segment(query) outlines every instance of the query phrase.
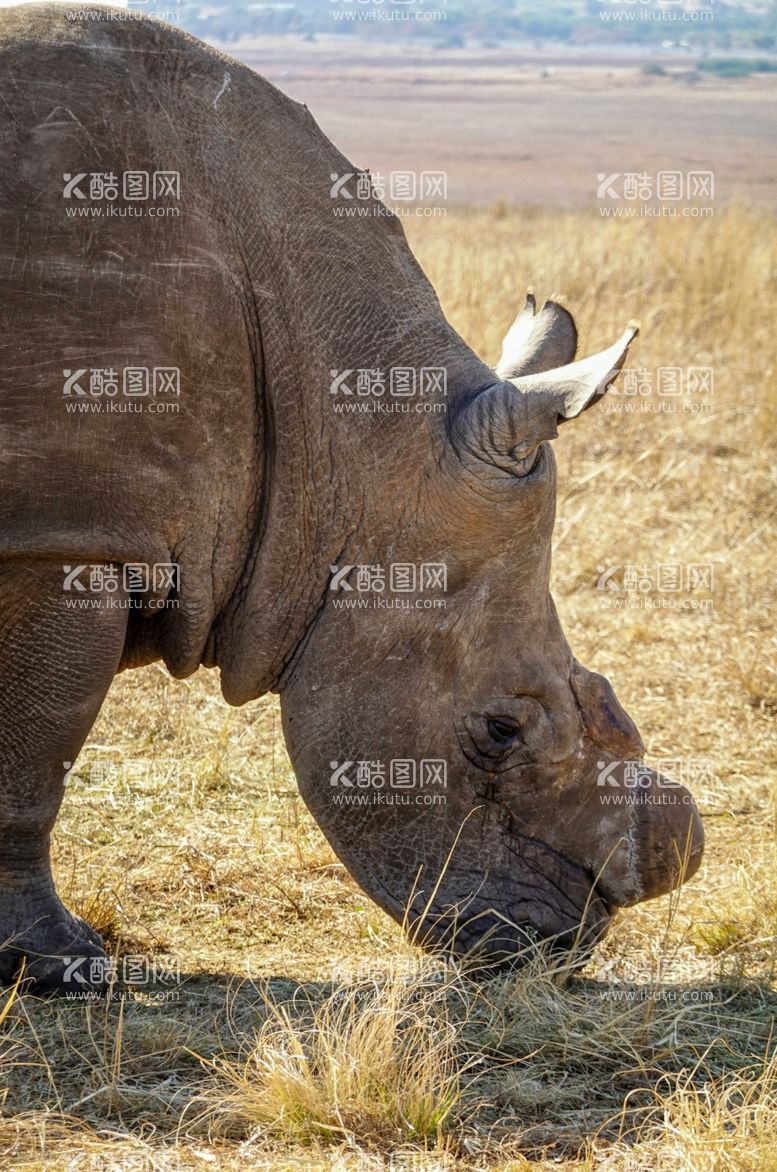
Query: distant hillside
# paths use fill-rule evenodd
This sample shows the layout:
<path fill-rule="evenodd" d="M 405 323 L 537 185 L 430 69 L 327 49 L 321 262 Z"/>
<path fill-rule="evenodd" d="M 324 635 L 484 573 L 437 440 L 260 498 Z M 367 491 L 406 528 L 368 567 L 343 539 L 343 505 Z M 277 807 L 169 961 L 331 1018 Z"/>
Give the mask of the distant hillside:
<path fill-rule="evenodd" d="M 226 42 L 269 33 L 313 38 L 322 34 L 382 38 L 430 38 L 446 48 L 473 42 L 494 47 L 505 40 L 555 41 L 573 44 L 660 44 L 667 41 L 698 49 L 770 52 L 777 51 L 777 0 L 752 0 L 748 3 L 719 0 L 291 0 L 277 3 L 249 2 L 245 0 L 181 0 L 177 6 L 166 0 L 130 0 L 130 6 L 146 12 L 164 9 L 168 20 L 171 13 L 179 13 L 175 22 L 206 40 Z"/>

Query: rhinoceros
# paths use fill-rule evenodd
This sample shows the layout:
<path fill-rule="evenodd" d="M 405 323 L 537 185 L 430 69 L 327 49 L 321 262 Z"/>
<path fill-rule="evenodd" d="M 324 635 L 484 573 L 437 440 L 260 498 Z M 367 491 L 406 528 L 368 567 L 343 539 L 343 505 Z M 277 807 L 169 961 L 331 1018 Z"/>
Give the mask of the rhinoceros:
<path fill-rule="evenodd" d="M 109 9 L 37 6 L 4 10 L 0 19 L 2 283 L 0 559 L 0 979 L 24 970 L 39 990 L 61 990 L 74 965 L 104 956 L 99 935 L 62 905 L 52 879 L 48 846 L 67 777 L 117 672 L 161 660 L 176 679 L 217 666 L 225 699 L 234 706 L 279 692 L 286 742 L 302 796 L 332 847 L 363 891 L 428 949 L 509 965 L 537 944 L 583 955 L 602 937 L 616 909 L 668 892 L 697 869 L 702 854 L 702 824 L 688 792 L 644 766 L 641 738 L 605 679 L 575 661 L 548 590 L 556 485 L 552 442 L 560 426 L 596 403 L 622 369 L 633 329 L 602 353 L 575 363 L 577 333 L 571 313 L 555 302 L 528 302 L 507 334 L 496 370 L 485 364 L 453 330 L 406 243 L 400 220 L 377 198 L 368 178 L 335 149 L 306 109 L 249 69 L 178 30 Z"/>

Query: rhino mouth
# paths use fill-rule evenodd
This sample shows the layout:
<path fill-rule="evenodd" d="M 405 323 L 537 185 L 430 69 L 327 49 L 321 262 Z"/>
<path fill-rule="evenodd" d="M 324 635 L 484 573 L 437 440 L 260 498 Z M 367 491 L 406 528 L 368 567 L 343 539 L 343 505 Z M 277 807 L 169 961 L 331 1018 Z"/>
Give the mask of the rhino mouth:
<path fill-rule="evenodd" d="M 490 906 L 464 918 L 446 909 L 439 913 L 432 909 L 416 920 L 411 931 L 411 938 L 428 951 L 443 954 L 492 972 L 521 968 L 541 954 L 551 960 L 562 958 L 576 966 L 583 965 L 606 933 L 614 913 L 604 900 L 594 896 L 585 917 L 576 923 L 552 931 L 532 918 L 512 919 Z"/>
<path fill-rule="evenodd" d="M 412 941 L 433 952 L 439 952 L 492 970 L 521 967 L 541 951 L 550 957 L 571 960 L 574 965 L 583 963 L 606 933 L 616 910 L 606 897 L 593 874 L 544 843 L 511 835 L 504 857 L 510 866 L 488 871 L 458 867 L 449 869 L 431 903 L 419 892 L 404 917 Z"/>

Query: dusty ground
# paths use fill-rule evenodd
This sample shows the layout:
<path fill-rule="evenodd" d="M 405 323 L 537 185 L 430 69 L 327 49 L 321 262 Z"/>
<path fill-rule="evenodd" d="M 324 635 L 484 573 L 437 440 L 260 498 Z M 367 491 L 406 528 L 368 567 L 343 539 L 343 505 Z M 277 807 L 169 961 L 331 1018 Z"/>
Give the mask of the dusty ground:
<path fill-rule="evenodd" d="M 357 890 L 300 804 L 280 734 L 276 697 L 233 711 L 220 698 L 214 672 L 177 684 L 154 666 L 119 677 L 74 771 L 56 838 L 56 867 L 63 894 L 104 932 L 118 960 L 147 955 L 159 969 L 153 983 L 138 969 L 132 1004 L 48 1004 L 6 993 L 0 1045 L 2 1166 L 16 1169 L 287 1168 L 413 1169 L 550 1166 L 686 1172 L 777 1168 L 777 1090 L 774 1051 L 777 890 L 775 863 L 775 506 L 777 223 L 769 215 L 733 210 L 705 221 L 615 222 L 592 213 L 462 213 L 410 225 L 411 239 L 456 327 L 490 360 L 529 283 L 541 294 L 561 293 L 577 314 L 584 352 L 608 344 L 634 316 L 643 330 L 632 364 L 650 394 L 614 396 L 567 429 L 556 443 L 561 479 L 553 590 L 577 657 L 608 675 L 647 739 L 650 759 L 678 761 L 700 803 L 709 840 L 705 864 L 675 905 L 667 898 L 622 914 L 606 944 L 581 976 L 548 971 L 540 962 L 515 979 L 482 984 L 426 970 L 395 927 Z M 672 595 L 624 588 L 623 565 L 690 564 L 714 566 L 713 584 Z M 712 367 L 714 388 L 670 398 L 658 394 L 658 367 Z M 602 574 L 616 566 L 621 592 L 597 588 Z M 683 610 L 658 606 L 671 598 L 689 602 Z M 296 998 L 287 1015 L 268 1006 Z"/>
<path fill-rule="evenodd" d="M 777 188 L 773 160 L 777 138 L 777 77 L 764 75 L 727 82 L 703 75 L 692 85 L 685 79 L 697 63 L 675 50 L 651 57 L 639 53 L 615 55 L 604 50 L 572 51 L 516 47 L 488 50 L 472 47 L 450 50 L 329 37 L 311 45 L 292 38 L 247 42 L 226 48 L 299 101 L 307 103 L 320 125 L 353 163 L 384 174 L 393 170 L 445 170 L 449 177 L 449 201 L 462 205 L 486 205 L 501 199 L 510 203 L 575 208 L 592 206 L 597 196 L 597 173 L 711 170 L 715 174 L 718 200 L 743 198 L 774 203 Z M 645 77 L 640 71 L 647 60 L 667 68 L 668 77 Z"/>

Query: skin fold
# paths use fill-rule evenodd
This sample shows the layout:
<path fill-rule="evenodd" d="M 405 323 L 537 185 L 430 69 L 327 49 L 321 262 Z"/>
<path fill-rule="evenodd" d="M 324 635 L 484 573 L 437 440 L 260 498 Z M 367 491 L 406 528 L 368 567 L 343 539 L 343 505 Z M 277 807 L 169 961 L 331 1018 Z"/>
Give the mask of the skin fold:
<path fill-rule="evenodd" d="M 63 988 L 63 956 L 100 956 L 100 938 L 61 905 L 50 877 L 49 837 L 63 794 L 66 763 L 76 760 L 116 671 L 160 660 L 180 679 L 203 665 L 220 669 L 223 694 L 234 705 L 279 691 L 286 739 L 303 798 L 339 856 L 366 893 L 425 945 L 507 962 L 538 938 L 559 949 L 593 946 L 616 909 L 667 892 L 699 866 L 704 836 L 690 794 L 644 769 L 637 800 L 605 805 L 599 777 L 622 789 L 643 742 L 606 681 L 577 664 L 561 629 L 548 587 L 556 488 L 551 439 L 604 393 L 623 363 L 631 333 L 604 354 L 574 364 L 577 334 L 567 310 L 530 299 L 509 333 L 497 372 L 485 365 L 453 331 L 405 242 L 400 222 L 371 196 L 360 201 L 364 216 L 338 217 L 332 178 L 357 171 L 320 132 L 309 112 L 246 68 L 176 30 L 149 20 L 70 19 L 60 5 L 0 10 L 0 257 L 0 438 L 0 944 L 0 979 L 10 980 L 23 962 L 40 990 Z M 137 367 L 180 371 L 176 412 L 69 412 L 62 392 L 66 370 Z M 446 410 L 340 414 L 333 409 L 332 377 L 345 369 L 444 369 Z M 170 215 L 68 215 L 81 198 L 62 196 L 66 175 L 137 171 L 177 173 L 181 188 Z M 342 566 L 445 566 L 444 606 L 338 608 L 332 583 Z M 445 762 L 438 804 L 380 802 L 392 787 L 372 788 L 365 803 L 343 804 L 332 774 L 345 762 Z M 78 608 L 63 585 L 64 567 L 137 565 L 176 565 L 176 584 L 90 587 L 95 606 Z"/>

